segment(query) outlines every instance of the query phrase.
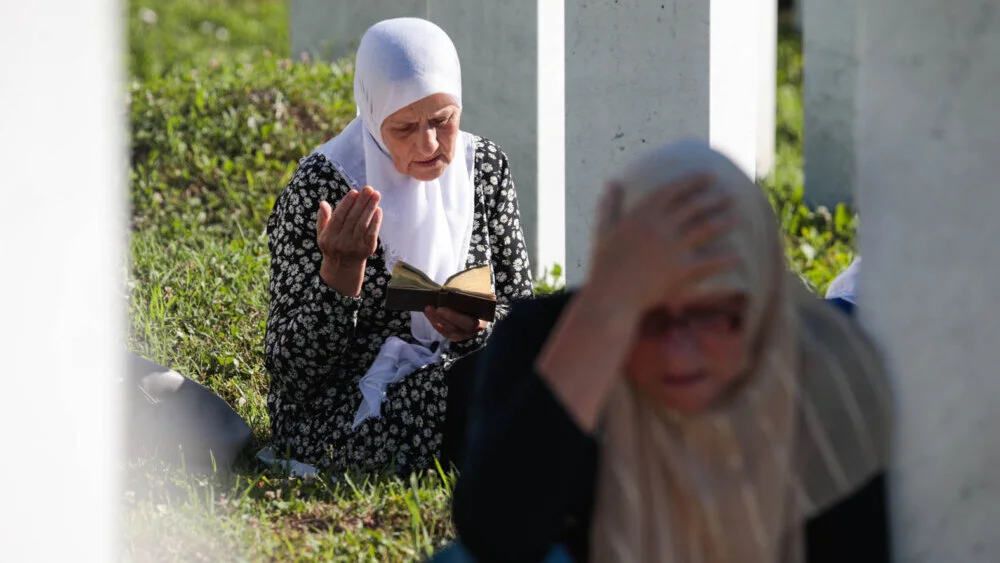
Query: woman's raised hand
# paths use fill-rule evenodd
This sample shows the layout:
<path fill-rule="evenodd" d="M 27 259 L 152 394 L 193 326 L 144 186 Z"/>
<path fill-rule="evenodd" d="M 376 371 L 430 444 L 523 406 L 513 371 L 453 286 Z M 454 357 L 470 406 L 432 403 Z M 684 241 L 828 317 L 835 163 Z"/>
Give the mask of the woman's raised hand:
<path fill-rule="evenodd" d="M 699 251 L 724 235 L 736 225 L 731 212 L 731 201 L 727 195 L 710 189 L 714 180 L 711 176 L 702 174 L 686 177 L 648 195 L 624 216 L 620 213 L 622 194 L 620 188 L 609 186 L 598 208 L 598 231 L 588 284 L 597 294 L 613 295 L 617 306 L 627 308 L 631 314 L 641 315 L 646 309 L 661 305 L 667 297 L 681 293 L 706 278 L 736 264 L 738 257 L 732 254 L 705 254 Z"/>
<path fill-rule="evenodd" d="M 344 295 L 355 296 L 360 293 L 366 261 L 376 251 L 383 210 L 379 209 L 380 194 L 368 185 L 362 191 L 351 190 L 333 209 L 327 201 L 321 201 L 317 216 L 317 242 L 323 258 L 320 275 L 326 283 Z"/>
<path fill-rule="evenodd" d="M 668 297 L 684 291 L 693 284 L 736 263 L 736 255 L 706 255 L 699 250 L 731 229 L 735 225 L 729 198 L 711 189 L 712 177 L 696 176 L 680 180 L 649 195 L 632 210 L 622 215 L 622 192 L 612 185 L 599 205 L 597 238 L 588 280 L 564 311 L 535 364 L 536 369 L 584 431 L 591 432 L 597 428 L 606 398 L 620 374 L 632 347 L 639 320 L 647 309 L 661 306 Z"/>

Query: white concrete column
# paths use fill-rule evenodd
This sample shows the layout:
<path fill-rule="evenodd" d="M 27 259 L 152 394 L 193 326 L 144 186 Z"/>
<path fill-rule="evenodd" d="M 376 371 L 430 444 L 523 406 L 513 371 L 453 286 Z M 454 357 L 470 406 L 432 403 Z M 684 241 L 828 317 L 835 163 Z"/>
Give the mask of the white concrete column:
<path fill-rule="evenodd" d="M 372 25 L 384 19 L 399 17 L 427 17 L 429 0 L 291 0 L 290 21 L 291 52 L 294 59 L 304 52 L 321 60 L 332 60 L 353 55 L 364 32 Z"/>
<path fill-rule="evenodd" d="M 776 126 L 777 41 L 778 5 L 777 0 L 758 0 L 758 30 L 757 35 L 760 47 L 758 63 L 758 75 L 759 86 L 758 95 L 756 176 L 761 179 L 769 176 L 773 170 L 775 158 Z"/>
<path fill-rule="evenodd" d="M 536 274 L 556 263 L 565 264 L 563 121 L 563 0 L 498 0 L 491 2 L 468 2 L 464 0 L 377 0 L 331 3 L 320 0 L 292 0 L 292 52 L 306 51 L 328 58 L 350 55 L 365 30 L 376 22 L 393 17 L 412 16 L 426 18 L 441 26 L 451 36 L 461 58 L 463 75 L 463 129 L 488 138 L 501 145 L 509 157 L 520 205 L 521 222 Z"/>
<path fill-rule="evenodd" d="M 464 108 L 462 125 L 465 130 L 488 138 L 500 144 L 509 158 L 519 200 L 521 223 L 534 270 L 538 274 L 555 263 L 565 264 L 563 187 L 564 183 L 563 136 L 564 101 L 562 94 L 563 61 L 562 0 L 497 0 L 490 2 L 469 2 L 465 0 L 428 0 L 428 18 L 444 28 L 456 45 L 462 63 Z"/>
<path fill-rule="evenodd" d="M 838 203 L 854 203 L 856 156 L 854 135 L 857 62 L 855 36 L 858 6 L 867 0 L 799 0 L 802 5 L 798 8 L 803 17 L 804 97 L 804 176 L 806 201 L 814 205 L 824 205 L 832 209 Z"/>
<path fill-rule="evenodd" d="M 631 159 L 659 144 L 690 136 L 709 138 L 712 144 L 729 155 L 753 177 L 756 169 L 759 77 L 758 3 L 741 0 L 679 0 L 667 3 L 630 0 L 597 3 L 566 0 L 566 131 L 567 273 L 569 285 L 577 285 L 586 274 L 596 202 L 604 180 Z"/>
<path fill-rule="evenodd" d="M 0 157 L 4 215 L 0 225 L 0 310 L 3 316 L 0 343 L 4 380 L 0 403 L 0 441 L 7 455 L 0 467 L 0 482 L 5 483 L 0 555 L 4 561 L 117 561 L 118 535 L 120 414 L 118 396 L 124 348 L 123 330 L 127 307 L 121 298 L 124 282 L 120 277 L 127 233 L 125 180 L 127 155 L 124 139 L 124 5 L 116 0 L 54 0 L 46 2 L 0 2 L 0 115 Z"/>
<path fill-rule="evenodd" d="M 905 563 L 1000 562 L 1000 345 L 1000 293 L 995 282 L 1000 276 L 1000 223 L 996 218 L 1000 203 L 1000 7 L 990 0 L 868 0 L 859 3 L 858 52 L 860 56 L 857 112 L 859 201 L 862 211 L 861 317 L 888 353 L 898 408 L 896 446 L 890 480 L 896 560 Z"/>
<path fill-rule="evenodd" d="M 537 167 L 535 201 L 535 217 L 531 219 L 533 227 L 533 239 L 529 239 L 536 271 L 541 272 L 555 264 L 566 267 L 566 148 L 565 131 L 566 101 L 565 94 L 565 23 L 564 0 L 538 0 L 538 52 Z"/>

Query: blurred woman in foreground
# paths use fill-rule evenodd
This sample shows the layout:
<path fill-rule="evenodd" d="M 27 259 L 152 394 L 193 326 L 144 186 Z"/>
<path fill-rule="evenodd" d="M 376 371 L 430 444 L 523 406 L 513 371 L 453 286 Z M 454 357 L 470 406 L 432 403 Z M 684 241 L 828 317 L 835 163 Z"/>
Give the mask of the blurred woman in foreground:
<path fill-rule="evenodd" d="M 577 293 L 519 304 L 498 328 L 482 364 L 469 432 L 469 451 L 455 492 L 454 517 L 463 546 L 478 561 L 539 561 L 557 545 L 577 561 L 710 563 L 889 561 L 884 477 L 890 422 L 890 395 L 879 354 L 863 331 L 831 305 L 808 292 L 788 271 L 775 218 L 763 192 L 728 159 L 698 141 L 661 148 L 631 164 L 613 183 L 604 200 L 589 280 Z"/>

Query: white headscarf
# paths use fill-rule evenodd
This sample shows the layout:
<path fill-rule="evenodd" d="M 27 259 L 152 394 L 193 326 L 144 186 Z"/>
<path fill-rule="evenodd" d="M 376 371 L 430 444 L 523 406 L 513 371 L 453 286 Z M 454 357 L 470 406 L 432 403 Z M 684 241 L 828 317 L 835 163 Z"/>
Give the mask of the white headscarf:
<path fill-rule="evenodd" d="M 386 118 L 397 111 L 428 96 L 441 93 L 451 96 L 458 107 L 462 106 L 460 62 L 456 49 L 447 34 L 432 22 L 416 18 L 397 18 L 383 21 L 372 26 L 362 37 L 356 57 L 354 91 L 359 115 L 336 137 L 316 150 L 333 164 L 355 190 L 370 185 L 380 193 L 383 219 L 379 237 L 389 273 L 399 258 L 415 266 L 440 284 L 464 267 L 472 233 L 474 206 L 474 151 L 472 135 L 462 132 L 456 144 L 454 157 L 442 176 L 432 181 L 421 181 L 397 172 L 382 137 L 380 127 Z M 389 337 L 360 383 L 363 400 L 354 422 L 355 429 L 366 417 L 379 416 L 386 387 L 425 365 L 437 363 L 449 342 L 436 331 L 422 313 L 412 312 L 411 318 L 412 343 L 396 337 Z"/>
<path fill-rule="evenodd" d="M 829 285 L 826 295 L 826 299 L 838 298 L 857 306 L 857 278 L 861 261 L 861 257 L 857 257 L 847 269 L 836 277 Z"/>
<path fill-rule="evenodd" d="M 631 164 L 616 181 L 625 191 L 624 209 L 638 205 L 642 197 L 692 172 L 711 172 L 716 178 L 714 189 L 731 196 L 739 225 L 705 252 L 730 251 L 742 257 L 740 265 L 699 285 L 694 292 L 729 289 L 745 292 L 749 300 L 744 326 L 751 341 L 751 353 L 740 381 L 727 396 L 702 413 L 686 415 L 664 409 L 620 377 L 605 407 L 600 468 L 591 537 L 591 561 L 623 563 L 794 563 L 804 560 L 804 523 L 859 488 L 886 466 L 892 400 L 881 359 L 871 340 L 844 316 L 805 289 L 788 271 L 776 220 L 763 191 L 730 160 L 700 141 L 686 141 L 654 150 Z"/>

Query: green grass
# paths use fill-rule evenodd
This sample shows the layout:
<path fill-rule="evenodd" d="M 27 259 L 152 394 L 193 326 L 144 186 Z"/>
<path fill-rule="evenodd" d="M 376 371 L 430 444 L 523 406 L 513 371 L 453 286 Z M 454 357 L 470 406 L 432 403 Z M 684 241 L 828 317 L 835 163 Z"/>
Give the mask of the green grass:
<path fill-rule="evenodd" d="M 289 2 L 285 0 L 130 0 L 128 4 L 129 71 L 133 77 L 144 79 L 197 69 L 208 68 L 214 64 L 253 62 L 268 51 L 277 56 L 287 56 L 289 47 Z"/>
<path fill-rule="evenodd" d="M 453 477 L 442 473 L 399 479 L 351 479 L 345 476 L 336 486 L 323 480 L 299 480 L 261 474 L 204 477 L 192 475 L 150 461 L 131 468 L 127 492 L 124 499 L 127 550 L 134 561 L 421 561 L 441 547 L 454 532 L 447 512 Z"/>
<path fill-rule="evenodd" d="M 133 351 L 167 365 L 211 387 L 231 404 L 254 429 L 254 450 L 267 439 L 266 386 L 263 351 L 269 257 L 263 230 L 272 204 L 300 158 L 335 133 L 353 116 L 351 61 L 334 64 L 287 61 L 287 0 L 133 0 L 128 9 L 130 42 L 128 98 L 132 144 L 130 159 L 132 226 L 127 294 L 130 317 L 129 346 Z M 298 482 L 265 472 L 248 457 L 240 462 L 238 475 L 198 477 L 142 460 L 129 467 L 122 520 L 127 559 L 135 561 L 420 561 L 452 536 L 447 507 L 453 477 L 436 472 L 407 479 L 383 479 Z M 764 183 L 780 219 L 793 266 L 810 286 L 819 291 L 851 261 L 856 218 L 849 210 L 812 210 L 802 204 L 802 154 L 801 58 L 797 37 L 785 34 L 780 42 L 776 170 Z M 549 292 L 561 286 L 561 271 L 556 265 L 538 286 Z"/>

